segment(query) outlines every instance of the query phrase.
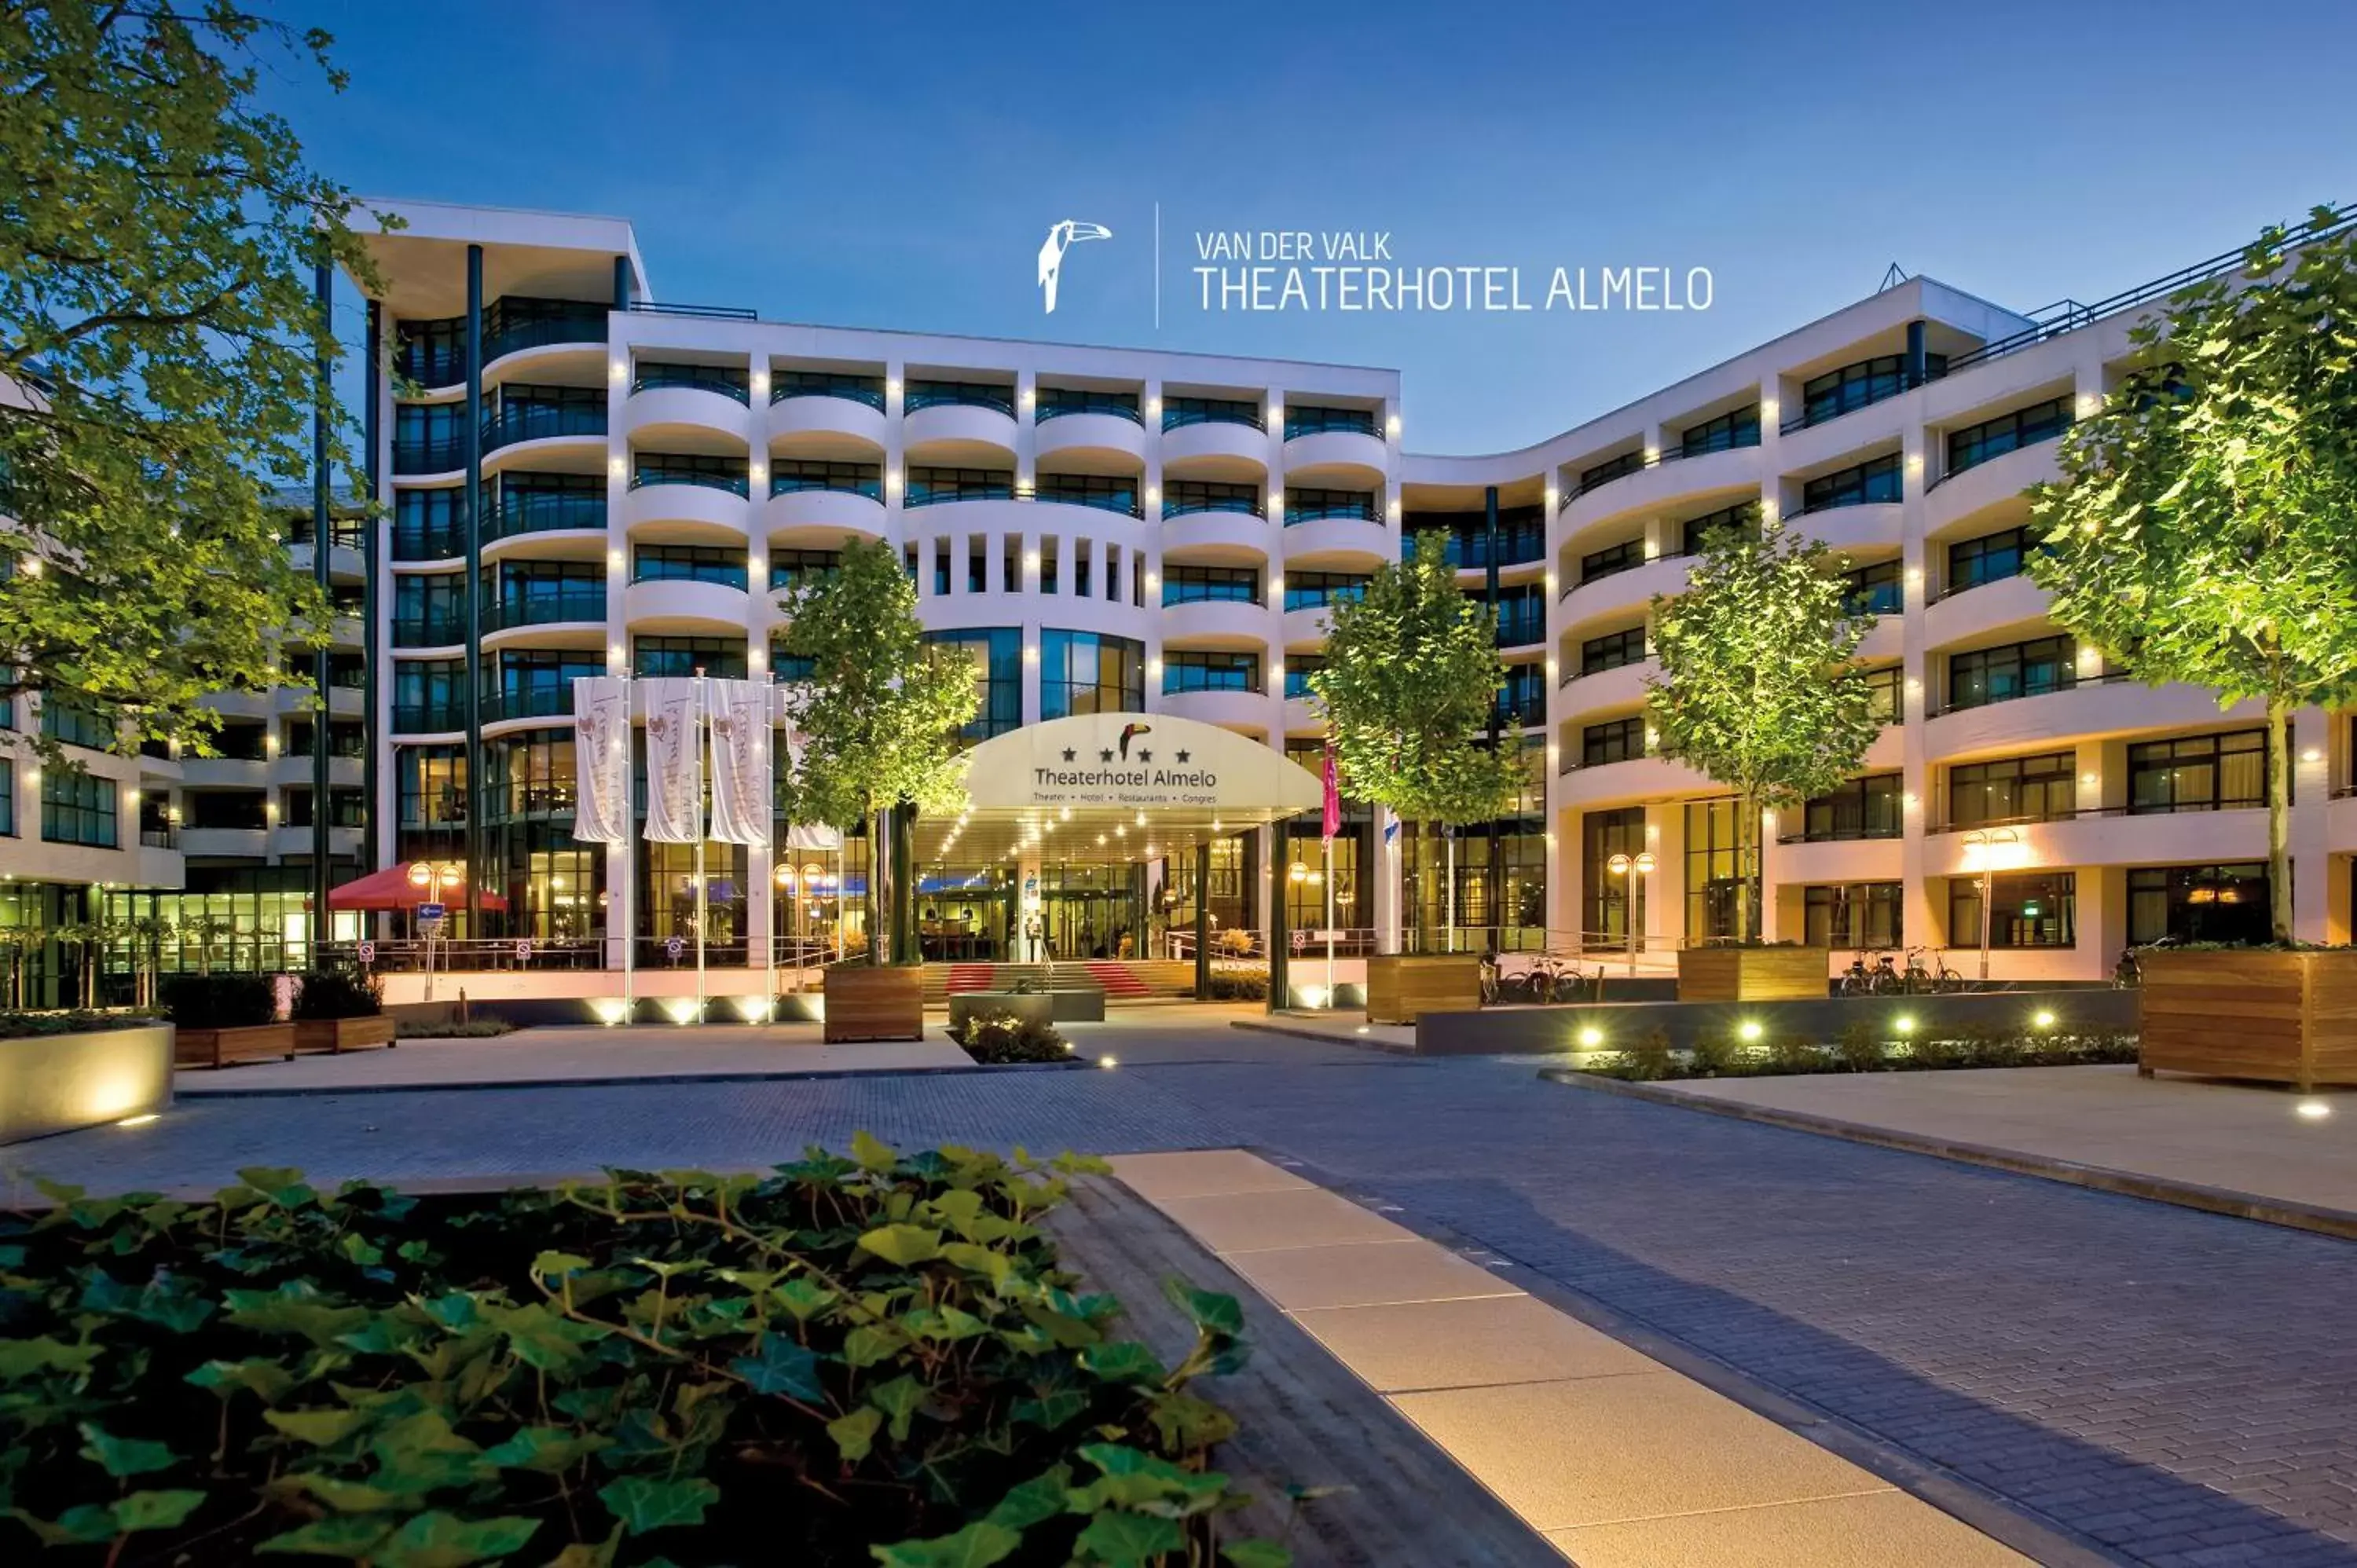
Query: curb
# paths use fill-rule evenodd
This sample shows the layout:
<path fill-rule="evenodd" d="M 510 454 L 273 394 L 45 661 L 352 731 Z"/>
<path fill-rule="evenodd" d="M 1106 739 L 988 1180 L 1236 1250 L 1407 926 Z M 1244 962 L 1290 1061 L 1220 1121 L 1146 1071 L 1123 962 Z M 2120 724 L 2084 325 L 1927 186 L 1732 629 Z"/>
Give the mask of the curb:
<path fill-rule="evenodd" d="M 1395 1043 L 1369 1036 L 1345 1036 L 1301 1026 L 1254 1020 L 1231 1020 L 1229 1026 L 1232 1029 L 1313 1040 L 1326 1044 L 1395 1056 L 1416 1056 L 1412 1045 Z"/>
<path fill-rule="evenodd" d="M 693 1083 L 748 1083 L 856 1079 L 888 1079 L 971 1075 L 1013 1072 L 1054 1072 L 1096 1069 L 1093 1059 L 1076 1058 L 1068 1061 L 957 1065 L 860 1069 L 853 1069 L 625 1075 L 469 1082 L 466 1081 L 176 1090 L 175 1104 L 181 1108 L 213 1101 L 277 1098 L 331 1097 L 404 1093 L 470 1092 L 602 1087 L 638 1087 Z"/>
<path fill-rule="evenodd" d="M 2357 1213 L 2054 1157 L 1898 1131 L 1810 1113 L 1682 1094 L 1653 1084 L 1626 1081 L 1573 1069 L 1552 1068 L 1539 1070 L 1539 1078 L 1584 1090 L 1972 1165 L 2076 1187 L 2357 1241 Z"/>

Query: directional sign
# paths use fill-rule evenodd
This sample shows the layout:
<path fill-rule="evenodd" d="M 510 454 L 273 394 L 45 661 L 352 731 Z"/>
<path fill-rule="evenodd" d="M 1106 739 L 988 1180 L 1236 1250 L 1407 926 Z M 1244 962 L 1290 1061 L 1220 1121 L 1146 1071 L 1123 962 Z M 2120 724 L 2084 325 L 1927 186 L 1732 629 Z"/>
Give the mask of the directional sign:
<path fill-rule="evenodd" d="M 376 955 L 376 946 L 373 940 L 364 940 L 358 943 L 357 951 L 358 961 L 364 965 L 372 964 Z"/>
<path fill-rule="evenodd" d="M 414 911 L 415 917 L 421 920 L 438 920 L 444 918 L 447 912 L 445 905 L 439 902 L 428 902 L 416 905 Z"/>

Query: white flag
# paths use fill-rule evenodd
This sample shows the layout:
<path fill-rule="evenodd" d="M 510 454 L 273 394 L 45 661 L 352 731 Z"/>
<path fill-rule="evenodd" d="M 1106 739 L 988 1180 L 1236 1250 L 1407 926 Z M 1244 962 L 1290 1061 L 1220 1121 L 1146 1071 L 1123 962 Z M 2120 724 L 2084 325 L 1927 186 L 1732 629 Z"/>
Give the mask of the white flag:
<path fill-rule="evenodd" d="M 580 843 L 627 843 L 631 826 L 630 799 L 631 727 L 627 683 L 619 676 L 577 677 L 574 682 L 576 775 L 576 793 L 573 837 Z"/>
<path fill-rule="evenodd" d="M 796 825 L 790 828 L 785 846 L 790 849 L 822 851 L 840 851 L 844 846 L 844 836 L 839 829 L 822 825 Z"/>
<path fill-rule="evenodd" d="M 768 848 L 773 806 L 771 700 L 772 687 L 767 681 L 713 679 L 705 681 L 705 703 L 709 715 L 712 757 L 712 819 L 710 837 L 716 841 Z"/>
<path fill-rule="evenodd" d="M 649 842 L 695 843 L 702 835 L 703 752 L 698 699 L 701 682 L 692 677 L 651 678 L 637 682 L 645 694 L 647 768 L 647 817 L 644 836 Z"/>

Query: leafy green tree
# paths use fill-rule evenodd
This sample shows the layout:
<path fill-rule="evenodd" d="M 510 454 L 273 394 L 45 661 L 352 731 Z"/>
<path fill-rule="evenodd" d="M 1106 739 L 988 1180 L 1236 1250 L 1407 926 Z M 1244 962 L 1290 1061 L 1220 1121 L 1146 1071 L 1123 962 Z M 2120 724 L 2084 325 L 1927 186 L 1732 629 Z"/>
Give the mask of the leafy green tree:
<path fill-rule="evenodd" d="M 1517 731 L 1506 729 L 1494 747 L 1486 739 L 1495 697 L 1505 678 L 1496 648 L 1494 611 L 1460 591 L 1446 555 L 1447 535 L 1435 531 L 1413 538 L 1403 560 L 1381 566 L 1356 599 L 1339 599 L 1329 607 L 1325 665 L 1309 676 L 1309 687 L 1326 713 L 1344 792 L 1382 806 L 1420 827 L 1458 826 L 1491 820 L 1512 807 L 1526 783 Z M 1421 898 L 1412 918 L 1420 936 L 1424 928 Z"/>
<path fill-rule="evenodd" d="M 2222 705 L 2256 699 L 2266 707 L 2271 928 L 2277 941 L 2292 939 L 2288 837 L 2290 714 L 2303 704 L 2341 705 L 2357 693 L 2357 234 L 2320 235 L 2335 221 L 2330 209 L 2316 209 L 2302 237 L 2271 227 L 2246 250 L 2239 270 L 2188 287 L 2130 333 L 2142 367 L 2123 379 L 2096 414 L 2077 424 L 2060 448 L 2061 481 L 2032 492 L 2045 548 L 2029 560 L 2029 573 L 2050 594 L 2052 618 L 2147 683 L 2182 682 L 2216 688 Z"/>
<path fill-rule="evenodd" d="M 1864 682 L 1847 677 L 1848 664 L 1873 618 L 1848 612 L 1837 558 L 1824 542 L 1792 533 L 1777 521 L 1756 532 L 1722 527 L 1708 533 L 1684 593 L 1652 599 L 1652 645 L 1662 673 L 1648 682 L 1648 714 L 1657 754 L 1698 771 L 1738 795 L 1738 843 L 1747 844 L 1735 932 L 1739 940 L 1753 939 L 1761 871 L 1758 848 L 1763 811 L 1789 808 L 1835 788 L 1855 773 L 1880 727 Z"/>
<path fill-rule="evenodd" d="M 810 677 L 787 686 L 788 713 L 806 748 L 801 765 L 786 779 L 785 806 L 791 820 L 844 828 L 866 821 L 870 833 L 868 953 L 870 963 L 883 961 L 878 889 L 884 878 L 890 812 L 904 802 L 930 814 L 954 812 L 965 804 L 964 761 L 956 735 L 979 709 L 979 695 L 971 661 L 955 650 L 926 644 L 917 615 L 917 591 L 889 545 L 858 539 L 846 543 L 839 570 L 806 581 L 778 602 L 791 618 L 781 643 L 787 656 L 810 661 Z"/>
<path fill-rule="evenodd" d="M 288 685 L 282 657 L 328 615 L 317 588 L 289 564 L 271 492 L 309 471 L 313 410 L 330 396 L 320 369 L 337 360 L 337 338 L 315 301 L 314 265 L 338 263 L 371 284 L 377 275 L 346 222 L 350 193 L 308 169 L 290 127 L 255 102 L 258 73 L 284 52 L 327 68 L 325 33 L 298 33 L 219 2 L 178 8 L 59 0 L 0 0 L 0 548 L 18 564 L 0 578 L 0 697 L 36 691 L 124 722 L 118 746 L 176 737 L 201 751 L 218 722 L 199 701 L 210 693 Z M 330 457 L 345 459 L 339 419 Z"/>

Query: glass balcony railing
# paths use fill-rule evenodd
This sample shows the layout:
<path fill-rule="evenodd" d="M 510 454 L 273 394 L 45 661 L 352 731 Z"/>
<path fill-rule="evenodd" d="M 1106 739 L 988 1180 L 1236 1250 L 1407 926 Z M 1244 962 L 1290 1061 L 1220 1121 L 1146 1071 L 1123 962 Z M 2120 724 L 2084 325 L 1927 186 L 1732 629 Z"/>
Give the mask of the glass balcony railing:
<path fill-rule="evenodd" d="M 467 465 L 463 440 L 455 435 L 427 439 L 395 439 L 393 448 L 393 471 L 399 476 L 452 472 Z"/>
<path fill-rule="evenodd" d="M 770 495 L 774 496 L 812 491 L 831 491 L 858 495 L 879 502 L 882 499 L 881 477 L 871 475 L 842 474 L 816 475 L 772 471 L 770 482 Z"/>
<path fill-rule="evenodd" d="M 777 371 L 773 375 L 770 402 L 774 404 L 802 397 L 831 397 L 858 403 L 879 412 L 884 409 L 887 397 L 882 378 L 844 373 L 801 371 Z"/>
<path fill-rule="evenodd" d="M 1210 424 L 1231 424 L 1259 431 L 1266 429 L 1265 416 L 1258 403 L 1236 400 L 1175 398 L 1165 401 L 1161 429 L 1167 432 L 1191 425 Z"/>
<path fill-rule="evenodd" d="M 746 404 L 749 400 L 747 372 L 738 370 L 677 364 L 640 364 L 629 390 L 633 393 L 669 388 L 703 391 Z"/>
<path fill-rule="evenodd" d="M 604 494 L 511 490 L 503 493 L 487 511 L 483 538 L 488 542 L 521 534 L 562 530 L 601 531 L 607 527 L 608 516 Z"/>
<path fill-rule="evenodd" d="M 461 702 L 420 703 L 396 703 L 393 710 L 393 731 L 400 734 L 431 734 L 464 731 L 467 722 L 466 707 Z"/>
<path fill-rule="evenodd" d="M 481 719 L 487 725 L 513 719 L 569 717 L 573 714 L 569 685 L 535 684 L 486 693 L 481 706 Z"/>
<path fill-rule="evenodd" d="M 527 313 L 504 300 L 488 312 L 483 346 L 485 363 L 523 349 L 562 344 L 606 342 L 608 311 L 601 306 L 566 303 L 563 308 L 535 308 Z"/>
<path fill-rule="evenodd" d="M 943 381 L 912 381 L 908 383 L 904 402 L 904 413 L 913 413 L 931 407 L 961 406 L 986 409 L 1012 417 L 1015 412 L 1012 389 L 991 384 Z"/>
<path fill-rule="evenodd" d="M 1288 440 L 1317 434 L 1338 433 L 1356 434 L 1372 437 L 1376 435 L 1376 416 L 1372 411 L 1329 407 L 1303 406 L 1286 410 L 1285 436 Z"/>
<path fill-rule="evenodd" d="M 723 490 L 739 497 L 748 495 L 748 478 L 745 473 L 670 467 L 651 467 L 642 466 L 632 473 L 629 487 L 631 490 L 670 485 L 694 485 Z"/>
<path fill-rule="evenodd" d="M 1286 526 L 1328 520 L 1339 520 L 1373 522 L 1377 521 L 1377 499 L 1372 494 L 1338 493 L 1319 495 L 1287 494 L 1283 520 Z"/>
<path fill-rule="evenodd" d="M 500 407 L 483 422 L 482 450 L 487 453 L 523 441 L 559 437 L 602 436 L 608 433 L 606 412 L 602 406 L 520 403 Z"/>
<path fill-rule="evenodd" d="M 1012 475 L 996 478 L 952 481 L 922 481 L 910 479 L 904 502 L 904 508 L 916 508 L 959 501 L 978 500 L 1007 500 L 1017 499 Z"/>
<path fill-rule="evenodd" d="M 1257 497 L 1176 493 L 1175 486 L 1172 493 L 1167 495 L 1161 512 L 1166 519 L 1198 513 L 1229 513 L 1260 518 L 1265 516 L 1263 504 Z"/>
<path fill-rule="evenodd" d="M 448 612 L 422 616 L 396 617 L 393 624 L 392 646 L 406 649 L 450 647 L 463 644 L 467 639 L 463 617 L 454 609 Z"/>
<path fill-rule="evenodd" d="M 480 613 L 480 630 L 487 634 L 513 628 L 564 623 L 602 622 L 606 618 L 606 596 L 603 587 L 569 587 L 558 592 L 511 593 L 486 602 Z"/>
<path fill-rule="evenodd" d="M 1049 389 L 1042 389 L 1039 392 L 1035 423 L 1044 423 L 1065 415 L 1089 413 L 1103 414 L 1135 424 L 1143 423 L 1135 394 Z"/>

